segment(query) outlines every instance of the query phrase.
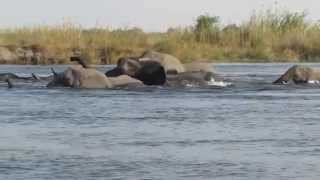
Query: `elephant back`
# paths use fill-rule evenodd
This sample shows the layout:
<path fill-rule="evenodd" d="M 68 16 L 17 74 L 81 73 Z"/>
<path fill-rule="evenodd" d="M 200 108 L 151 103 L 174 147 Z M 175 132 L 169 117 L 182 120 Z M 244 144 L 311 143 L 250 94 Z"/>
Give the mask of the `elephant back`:
<path fill-rule="evenodd" d="M 139 80 L 131 77 L 127 75 L 119 75 L 121 76 L 114 77 L 110 77 L 109 79 L 114 87 L 126 87 L 131 86 L 129 87 L 135 86 L 133 87 L 139 86 L 143 86 L 143 83 Z"/>
<path fill-rule="evenodd" d="M 111 88 L 112 86 L 112 84 L 108 78 L 101 72 L 95 69 L 87 69 L 80 67 L 71 67 L 71 69 L 77 73 L 75 74 L 79 74 L 74 76 L 76 77 L 78 76 L 80 84 L 80 87 L 85 88 Z"/>
<path fill-rule="evenodd" d="M 112 86 L 111 82 L 110 81 L 103 73 L 98 71 L 95 69 L 88 69 L 84 68 L 81 66 L 73 66 L 69 67 L 64 71 L 60 73 L 55 73 L 54 71 L 54 76 L 52 81 L 46 86 L 50 87 L 61 86 L 77 88 L 111 88 Z"/>
<path fill-rule="evenodd" d="M 213 72 L 213 67 L 211 63 L 197 62 L 194 62 L 190 63 L 184 64 L 185 70 L 187 72 Z"/>
<path fill-rule="evenodd" d="M 185 71 L 184 67 L 180 61 L 180 60 L 175 57 L 171 55 L 150 50 L 145 51 L 147 52 L 142 53 L 144 54 L 140 57 L 139 61 L 154 61 L 159 62 L 164 68 L 166 73 L 167 72 L 171 71 L 175 71 L 178 73 L 184 72 Z"/>

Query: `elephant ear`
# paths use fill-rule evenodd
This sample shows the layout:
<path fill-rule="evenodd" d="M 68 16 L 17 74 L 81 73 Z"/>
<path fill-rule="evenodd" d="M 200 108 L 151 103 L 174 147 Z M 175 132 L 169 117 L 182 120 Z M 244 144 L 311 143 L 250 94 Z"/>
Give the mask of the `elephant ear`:
<path fill-rule="evenodd" d="M 72 56 L 74 57 L 70 57 L 70 61 L 72 62 L 76 62 L 80 64 L 83 68 L 87 68 L 90 66 L 88 66 L 86 58 L 84 57 Z"/>

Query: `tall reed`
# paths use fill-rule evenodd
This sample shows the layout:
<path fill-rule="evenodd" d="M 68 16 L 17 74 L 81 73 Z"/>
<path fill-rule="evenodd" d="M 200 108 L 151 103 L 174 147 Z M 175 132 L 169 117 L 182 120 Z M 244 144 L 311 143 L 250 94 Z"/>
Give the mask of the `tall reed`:
<path fill-rule="evenodd" d="M 162 52 L 173 54 L 185 62 L 200 60 L 222 62 L 279 62 L 318 61 L 320 56 L 320 26 L 318 22 L 308 21 L 306 12 L 297 12 L 266 10 L 253 14 L 248 20 L 238 24 L 232 24 L 222 25 L 219 20 L 219 16 L 211 16 L 207 14 L 199 16 L 194 25 L 182 28 L 171 28 L 166 32 L 152 33 L 148 33 L 138 28 L 122 29 L 115 29 L 100 27 L 90 29 L 86 29 L 79 25 L 67 22 L 57 26 L 46 26 L 26 27 L 11 29 L 2 29 L 0 32 L 0 45 L 14 47 L 26 47 L 36 45 L 48 51 L 49 56 L 58 60 L 54 63 L 68 63 L 68 57 L 75 53 L 77 50 L 88 56 L 92 63 L 115 63 L 120 56 L 137 56 L 147 49 L 153 49 Z"/>

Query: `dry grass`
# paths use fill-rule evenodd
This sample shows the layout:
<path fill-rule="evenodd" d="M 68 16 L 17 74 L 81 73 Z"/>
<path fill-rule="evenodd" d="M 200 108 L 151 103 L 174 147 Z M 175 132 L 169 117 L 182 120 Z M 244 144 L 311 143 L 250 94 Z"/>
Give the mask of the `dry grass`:
<path fill-rule="evenodd" d="M 199 17 L 198 21 L 194 26 L 190 27 L 175 29 L 170 29 L 165 33 L 147 33 L 138 28 L 130 29 L 119 29 L 113 30 L 106 28 L 85 29 L 80 26 L 69 23 L 65 23 L 59 26 L 44 26 L 1 30 L 0 35 L 0 45 L 14 47 L 24 47 L 37 46 L 47 51 L 47 56 L 55 59 L 54 63 L 68 63 L 68 57 L 79 51 L 90 58 L 91 62 L 96 64 L 115 63 L 120 56 L 137 56 L 147 49 L 152 49 L 167 53 L 173 54 L 183 61 L 188 62 L 196 60 L 209 60 L 221 62 L 279 62 L 288 61 L 292 62 L 303 61 L 318 61 L 320 56 L 320 27 L 318 23 L 312 22 L 307 22 L 305 13 L 278 12 L 274 12 L 267 10 L 251 16 L 251 18 L 239 25 L 234 24 L 223 26 L 219 24 L 217 16 L 210 19 L 210 17 L 206 15 Z M 199 26 L 199 22 L 204 23 Z"/>

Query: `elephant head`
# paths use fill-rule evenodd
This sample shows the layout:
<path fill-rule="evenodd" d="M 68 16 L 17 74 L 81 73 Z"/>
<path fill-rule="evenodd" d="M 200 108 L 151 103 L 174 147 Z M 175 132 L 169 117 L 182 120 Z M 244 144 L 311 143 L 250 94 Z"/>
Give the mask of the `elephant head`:
<path fill-rule="evenodd" d="M 286 84 L 290 82 L 291 81 L 295 83 L 296 84 L 304 83 L 308 83 L 310 81 L 319 81 L 320 79 L 320 71 L 312 69 L 312 68 L 304 66 L 296 65 L 294 65 L 294 66 L 288 69 L 280 78 L 273 82 L 273 84 Z"/>
<path fill-rule="evenodd" d="M 120 58 L 117 63 L 117 66 L 113 69 L 107 72 L 106 73 L 105 75 L 109 77 L 114 77 L 122 75 L 127 75 L 133 77 L 137 71 L 141 68 L 140 62 L 137 60 L 133 58 Z"/>
<path fill-rule="evenodd" d="M 59 73 L 57 73 L 52 67 L 51 70 L 53 74 L 53 78 L 47 85 L 47 87 L 55 87 L 60 86 L 75 87 L 79 86 L 79 83 L 76 83 L 76 77 L 73 77 L 72 74 L 72 70 L 73 69 L 69 68 L 63 72 Z"/>
<path fill-rule="evenodd" d="M 127 75 L 131 77 L 139 80 L 143 82 L 144 84 L 149 85 L 162 85 L 165 83 L 166 79 L 166 75 L 165 71 L 163 67 L 159 62 L 153 61 L 144 61 L 140 62 L 134 58 L 120 58 L 118 61 L 117 66 L 113 69 L 107 72 L 106 71 L 106 76 L 109 77 L 116 77 L 122 75 Z"/>
<path fill-rule="evenodd" d="M 109 80 L 104 74 L 100 72 L 95 69 L 86 69 L 82 67 L 76 66 L 75 66 L 67 68 L 64 72 L 60 73 L 57 73 L 52 69 L 54 76 L 53 80 L 47 85 L 49 87 L 60 86 L 76 88 L 109 88 L 113 87 L 113 86 Z"/>
<path fill-rule="evenodd" d="M 161 64 L 157 62 L 150 61 L 148 62 L 141 62 L 141 66 L 138 70 L 134 75 L 134 78 L 141 80 L 144 84 L 149 85 L 164 85 L 166 81 L 166 74 L 165 70 Z"/>

